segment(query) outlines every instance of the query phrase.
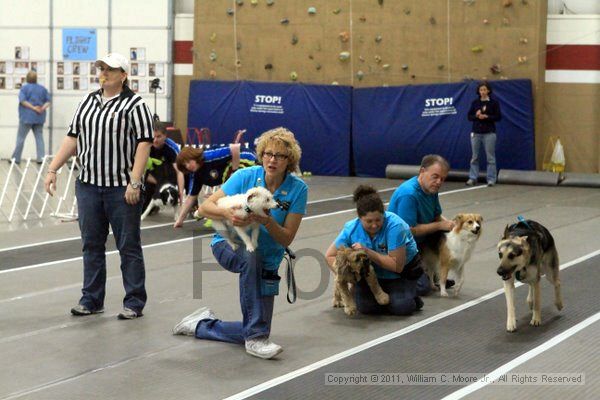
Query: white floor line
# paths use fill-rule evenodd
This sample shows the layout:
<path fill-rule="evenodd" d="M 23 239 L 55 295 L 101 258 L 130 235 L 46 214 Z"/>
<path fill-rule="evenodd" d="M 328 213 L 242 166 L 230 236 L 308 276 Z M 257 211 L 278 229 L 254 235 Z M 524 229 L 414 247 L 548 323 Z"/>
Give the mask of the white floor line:
<path fill-rule="evenodd" d="M 314 204 L 328 201 L 349 198 L 353 197 L 352 193 L 349 195 L 345 195 L 337 197 L 321 199 L 319 200 L 310 201 L 306 204 Z M 378 193 L 396 190 L 398 187 L 397 185 L 396 187 L 377 190 Z"/>
<path fill-rule="evenodd" d="M 81 236 L 74 236 L 76 237 L 71 237 L 49 241 L 39 242 L 5 248 L 0 248 L 0 253 L 2 252 L 21 249 L 44 245 L 65 242 L 75 240 L 79 240 Z M 307 202 L 308 205 L 313 204 L 342 199 L 351 197 L 354 195 L 345 195 L 343 196 L 334 197 L 311 201 Z M 141 230 L 156 228 L 167 226 L 171 226 L 174 224 L 171 222 L 169 223 L 165 223 L 146 226 L 142 227 Z M 397 187 L 387 188 L 379 190 L 377 192 L 383 192 L 395 190 Z M 195 222 L 195 220 L 187 220 L 183 223 Z M 112 234 L 112 230 L 108 233 Z"/>
<path fill-rule="evenodd" d="M 486 386 L 508 372 L 555 346 L 594 323 L 600 320 L 600 312 L 587 318 L 576 325 L 555 336 L 551 339 L 535 348 L 527 352 L 487 374 L 484 378 L 453 393 L 443 398 L 442 400 L 458 400 Z"/>
<path fill-rule="evenodd" d="M 26 266 L 5 270 L 0 270 L 0 275 L 7 273 L 33 269 L 49 266 L 73 261 L 82 260 L 82 256 L 59 260 L 43 263 Z M 190 241 L 194 239 L 201 238 L 212 237 L 213 233 L 203 235 L 190 237 L 189 237 L 168 241 L 159 242 L 142 246 L 143 249 L 172 244 Z M 114 250 L 104 253 L 107 255 L 118 254 L 118 250 Z"/>
<path fill-rule="evenodd" d="M 71 237 L 54 240 L 49 241 L 39 242 L 16 246 L 5 248 L 0 249 L 0 253 L 2 252 L 21 249 L 33 247 L 50 244 L 65 242 L 76 240 L 80 240 L 82 236 L 74 236 L 76 237 Z M 173 225 L 173 221 L 169 223 L 165 223 L 152 225 L 141 227 L 142 232 L 144 230 Z M 183 223 L 194 222 L 194 220 L 187 220 Z M 110 230 L 108 234 L 112 234 L 112 230 Z"/>
<path fill-rule="evenodd" d="M 442 319 L 479 304 L 504 293 L 504 289 L 502 288 L 443 312 L 411 325 L 402 329 L 347 350 L 299 369 L 250 388 L 242 392 L 226 398 L 225 400 L 233 400 L 244 399 L 257 394 L 315 370 L 343 359 L 380 344 L 407 334 Z M 562 270 L 582 262 L 590 258 L 600 255 L 600 249 L 590 253 L 564 264 L 559 268 Z M 519 281 L 515 286 L 522 285 Z"/>
<path fill-rule="evenodd" d="M 0 270 L 0 275 L 6 273 L 38 268 L 73 261 L 80 260 L 84 257 L 81 256 L 72 258 L 31 265 L 5 270 Z M 188 241 L 198 238 L 209 237 L 213 235 L 212 233 L 195 237 L 191 237 L 168 241 L 155 243 L 142 246 L 143 249 L 166 245 Z M 316 215 L 303 218 L 303 220 L 308 220 L 336 215 L 350 212 L 351 211 L 355 211 L 354 207 L 353 209 L 349 209 Z M 461 189 L 439 193 L 440 196 L 464 191 L 465 190 L 470 190 L 483 188 L 486 186 L 481 186 L 479 187 L 473 187 L 465 189 Z M 116 249 L 112 251 L 106 252 L 106 255 L 114 254 L 118 252 Z M 194 222 L 192 219 L 185 222 Z M 34 245 L 27 245 L 25 247 L 36 246 Z M 65 241 L 65 239 L 57 241 L 58 242 Z M 50 244 L 55 242 L 46 242 Z M 78 237 L 74 239 L 81 239 Z M 1 252 L 6 250 L 0 250 Z"/>

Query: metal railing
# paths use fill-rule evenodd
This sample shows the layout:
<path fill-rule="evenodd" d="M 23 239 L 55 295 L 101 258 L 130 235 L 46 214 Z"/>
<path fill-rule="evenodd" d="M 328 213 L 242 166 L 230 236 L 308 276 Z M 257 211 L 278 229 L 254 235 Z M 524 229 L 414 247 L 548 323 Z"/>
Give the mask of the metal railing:
<path fill-rule="evenodd" d="M 59 186 L 62 190 L 57 192 L 58 196 L 51 197 L 45 190 L 44 181 L 46 167 L 54 156 L 45 156 L 40 164 L 33 159 L 27 159 L 23 167 L 13 159 L 9 160 L 8 170 L 3 174 L 4 166 L 0 171 L 1 190 L 0 195 L 0 219 L 6 219 L 9 223 L 18 219 L 27 220 L 49 216 L 70 220 L 77 219 L 76 204 L 74 186 L 76 170 L 80 167 L 77 161 L 74 157 L 71 162 L 56 172 L 58 176 L 66 174 L 68 178 L 59 180 Z"/>

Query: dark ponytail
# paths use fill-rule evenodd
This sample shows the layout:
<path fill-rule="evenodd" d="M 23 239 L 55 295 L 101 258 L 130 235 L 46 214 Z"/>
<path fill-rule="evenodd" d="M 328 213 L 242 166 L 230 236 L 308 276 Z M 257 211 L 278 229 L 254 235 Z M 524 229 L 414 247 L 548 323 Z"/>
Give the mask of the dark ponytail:
<path fill-rule="evenodd" d="M 365 215 L 370 212 L 375 212 L 377 211 L 383 214 L 384 212 L 384 207 L 383 202 L 379 196 L 377 192 L 372 186 L 368 185 L 359 185 L 355 190 L 353 194 L 353 200 L 356 204 L 358 217 L 361 217 Z"/>

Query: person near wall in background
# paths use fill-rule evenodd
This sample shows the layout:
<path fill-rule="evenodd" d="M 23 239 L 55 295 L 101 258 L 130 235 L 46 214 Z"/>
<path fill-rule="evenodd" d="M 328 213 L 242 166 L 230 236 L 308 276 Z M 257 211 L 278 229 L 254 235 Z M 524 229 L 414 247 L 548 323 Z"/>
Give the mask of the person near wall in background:
<path fill-rule="evenodd" d="M 479 172 L 479 155 L 482 144 L 485 150 L 487 163 L 487 186 L 494 186 L 497 179 L 497 173 L 495 152 L 496 142 L 496 129 L 495 122 L 500 121 L 501 117 L 500 105 L 498 101 L 490 97 L 492 89 L 488 82 L 480 82 L 477 87 L 477 92 L 478 98 L 472 102 L 471 106 L 468 113 L 468 119 L 473 122 L 472 131 L 470 136 L 472 152 L 470 164 L 469 178 L 466 183 L 467 186 L 473 186 L 477 184 Z"/>
<path fill-rule="evenodd" d="M 424 273 L 419 253 L 409 225 L 394 213 L 385 212 L 383 202 L 373 187 L 365 185 L 359 185 L 353 193 L 353 199 L 356 204 L 357 217 L 346 223 L 341 232 L 327 250 L 326 255 L 326 260 L 332 271 L 340 246 L 357 250 L 364 250 L 372 263 L 379 283 L 384 292 L 389 295 L 389 304 L 385 305 L 378 304 L 365 279 L 361 279 L 356 285 L 354 294 L 358 312 L 365 314 L 376 314 L 409 315 L 423 307 L 423 302 L 417 294 L 417 281 Z"/>
<path fill-rule="evenodd" d="M 418 175 L 402 183 L 394 192 L 387 209 L 401 218 L 411 227 L 411 231 L 418 245 L 424 241 L 426 236 L 438 231 L 450 232 L 454 227 L 454 221 L 449 220 L 442 216 L 442 210 L 438 193 L 450 170 L 450 166 L 446 159 L 439 155 L 431 154 L 423 157 Z M 422 296 L 428 295 L 431 290 L 430 281 L 426 273 L 419 278 L 417 286 L 417 295 Z M 454 280 L 447 279 L 446 284 L 447 289 L 455 284 Z"/>
<path fill-rule="evenodd" d="M 63 142 L 49 166 L 45 180 L 46 191 L 52 195 L 56 189 L 57 171 L 71 157 L 76 155 L 80 163 L 80 171 L 75 187 L 78 210 L 78 220 L 83 244 L 83 289 L 79 304 L 71 309 L 73 316 L 86 316 L 103 312 L 106 287 L 106 257 L 105 248 L 110 226 L 120 255 L 123 282 L 125 293 L 122 310 L 118 315 L 118 319 L 133 319 L 141 317 L 147 298 L 145 286 L 145 268 L 141 242 L 140 218 L 143 200 L 143 176 L 152 143 L 153 133 L 153 118 L 150 109 L 141 97 L 130 90 L 127 84 L 129 65 L 126 58 L 116 53 L 111 53 L 95 62 L 100 71 L 101 89 L 88 94 L 79 104 Z"/>
<path fill-rule="evenodd" d="M 25 140 L 30 130 L 33 131 L 36 143 L 37 163 L 41 164 L 45 155 L 43 133 L 43 125 L 46 119 L 46 111 L 50 105 L 50 95 L 45 87 L 37 83 L 37 73 L 33 71 L 29 71 L 26 76 L 26 80 L 27 84 L 21 87 L 19 94 L 19 126 L 17 136 L 16 145 L 11 157 L 16 163 L 20 163 Z"/>
<path fill-rule="evenodd" d="M 245 168 L 235 172 L 218 191 L 212 194 L 200 207 L 200 213 L 210 219 L 228 219 L 233 225 L 242 227 L 254 222 L 260 224 L 260 230 L 257 250 L 250 252 L 242 245 L 235 251 L 227 241 L 217 233 L 211 244 L 213 255 L 223 268 L 239 275 L 239 298 L 243 317 L 241 321 L 222 321 L 209 309 L 204 307 L 184 318 L 173 329 L 173 334 L 189 335 L 200 339 L 213 340 L 245 345 L 246 353 L 256 357 L 270 360 L 284 349 L 270 340 L 275 295 L 279 292 L 279 277 L 277 272 L 284 255 L 285 248 L 294 240 L 306 210 L 308 187 L 302 180 L 292 174 L 300 161 L 301 149 L 292 132 L 280 127 L 263 133 L 259 138 L 257 148 L 258 160 L 261 165 Z M 256 186 L 264 187 L 272 193 L 275 200 L 284 206 L 272 210 L 269 215 L 263 216 L 252 213 L 246 218 L 239 218 L 232 209 L 218 208 L 217 201 L 226 196 L 241 194 Z"/>
<path fill-rule="evenodd" d="M 198 197 L 201 190 L 202 186 L 215 187 L 222 185 L 236 170 L 254 165 L 256 161 L 256 156 L 253 152 L 247 151 L 241 151 L 240 144 L 232 144 L 228 146 L 209 150 L 204 150 L 200 148 L 184 147 L 176 158 L 177 169 L 185 175 L 185 188 L 187 195 L 181 208 L 179 216 L 177 220 L 174 224 L 174 228 L 178 228 L 182 226 L 185 219 L 194 206 L 198 205 Z"/>

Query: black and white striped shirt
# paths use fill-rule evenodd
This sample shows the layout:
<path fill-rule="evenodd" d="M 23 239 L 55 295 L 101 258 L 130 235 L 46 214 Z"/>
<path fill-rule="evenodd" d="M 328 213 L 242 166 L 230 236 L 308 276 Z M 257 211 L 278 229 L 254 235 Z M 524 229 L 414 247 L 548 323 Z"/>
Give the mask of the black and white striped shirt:
<path fill-rule="evenodd" d="M 103 103 L 101 90 L 90 93 L 79 105 L 69 128 L 68 135 L 77 138 L 77 155 L 81 164 L 81 169 L 79 178 L 82 182 L 105 187 L 125 186 L 129 183 L 131 170 L 133 166 L 136 147 L 139 142 L 147 141 L 151 142 L 153 138 L 152 115 L 149 108 L 140 96 L 125 86 L 121 94 Z"/>

